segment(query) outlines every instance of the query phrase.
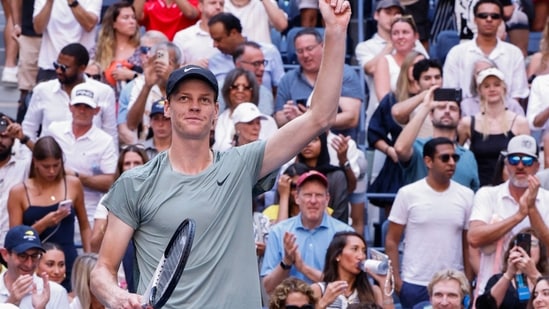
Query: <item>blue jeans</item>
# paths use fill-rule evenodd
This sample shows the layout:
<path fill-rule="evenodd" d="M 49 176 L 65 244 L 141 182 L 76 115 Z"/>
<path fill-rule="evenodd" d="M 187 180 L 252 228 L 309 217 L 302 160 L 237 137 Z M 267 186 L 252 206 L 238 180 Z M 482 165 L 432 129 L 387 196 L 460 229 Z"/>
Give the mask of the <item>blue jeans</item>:
<path fill-rule="evenodd" d="M 399 297 L 401 305 L 403 309 L 410 309 L 416 304 L 424 301 L 428 301 L 429 299 L 428 291 L 426 286 L 417 285 L 405 282 L 404 281 L 401 288 Z"/>

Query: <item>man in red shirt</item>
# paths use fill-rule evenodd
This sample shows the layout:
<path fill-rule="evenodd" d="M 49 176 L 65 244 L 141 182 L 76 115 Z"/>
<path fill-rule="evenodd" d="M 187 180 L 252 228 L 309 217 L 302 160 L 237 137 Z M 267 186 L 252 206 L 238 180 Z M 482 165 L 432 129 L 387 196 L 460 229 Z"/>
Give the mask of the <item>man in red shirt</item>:
<path fill-rule="evenodd" d="M 172 42 L 175 33 L 196 23 L 199 18 L 198 0 L 135 0 L 133 4 L 139 24 L 145 27 L 147 31 L 152 30 L 157 30 L 163 32 Z"/>

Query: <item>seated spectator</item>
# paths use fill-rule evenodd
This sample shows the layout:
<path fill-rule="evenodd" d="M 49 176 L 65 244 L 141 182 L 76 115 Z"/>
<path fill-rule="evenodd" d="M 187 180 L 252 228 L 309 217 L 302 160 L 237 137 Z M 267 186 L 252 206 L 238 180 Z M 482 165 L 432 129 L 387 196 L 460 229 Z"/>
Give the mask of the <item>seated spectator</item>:
<path fill-rule="evenodd" d="M 232 118 L 234 124 L 235 132 L 233 143 L 235 147 L 247 144 L 259 140 L 259 135 L 261 128 L 261 120 L 269 119 L 260 112 L 256 105 L 252 103 L 245 102 L 238 105 L 234 110 Z"/>
<path fill-rule="evenodd" d="M 140 55 L 139 43 L 140 43 L 138 23 L 135 18 L 135 11 L 130 2 L 119 2 L 110 6 L 103 17 L 97 41 L 97 47 L 91 51 L 91 58 L 98 62 L 100 66 L 105 69 L 101 80 L 112 86 L 116 93 L 116 97 L 118 98 L 122 85 L 138 76 L 143 70 Z"/>
<path fill-rule="evenodd" d="M 381 99 L 390 92 L 396 90 L 396 85 L 401 66 L 407 54 L 415 48 L 415 42 L 419 39 L 416 25 L 412 16 L 410 15 L 405 15 L 393 19 L 390 32 L 391 36 L 391 41 L 394 48 L 393 53 L 385 55 L 384 58 L 380 59 L 375 70 L 376 74 L 374 76 L 375 94 L 380 101 Z"/>
<path fill-rule="evenodd" d="M 165 100 L 159 100 L 152 104 L 150 115 L 150 121 L 149 136 L 143 144 L 147 155 L 149 159 L 154 158 L 158 153 L 166 150 L 170 147 L 172 138 L 171 118 L 166 117 L 164 114 L 164 110 Z"/>
<path fill-rule="evenodd" d="M 209 33 L 208 21 L 214 16 L 223 11 L 224 4 L 224 0 L 199 0 L 198 7 L 200 14 L 200 19 L 195 24 L 177 32 L 172 40 L 174 44 L 178 46 L 182 54 L 181 65 L 194 64 L 205 68 L 208 67 L 208 60 L 217 50 L 213 45 L 213 41 Z"/>
<path fill-rule="evenodd" d="M 252 72 L 241 69 L 234 69 L 227 74 L 225 81 L 220 91 L 226 103 L 227 107 L 218 117 L 215 127 L 215 142 L 213 149 L 220 151 L 225 150 L 232 147 L 235 131 L 233 120 L 233 112 L 239 104 L 246 102 L 257 105 L 259 97 L 259 86 Z M 278 129 L 273 118 L 266 116 L 261 121 L 261 130 L 259 134 L 259 139 L 264 140 L 273 134 Z"/>
<path fill-rule="evenodd" d="M 41 278 L 34 273 L 37 268 L 39 261 L 44 250 L 37 232 L 31 226 L 19 225 L 11 228 L 6 235 L 4 242 L 4 247 L 0 249 L 0 253 L 7 266 L 7 270 L 0 274 L 0 303 L 6 303 L 13 304 L 22 309 L 41 308 L 69 308 L 67 291 L 61 286 L 53 281 L 49 281 L 47 273 L 43 273 Z"/>
<path fill-rule="evenodd" d="M 528 80 L 530 83 L 538 76 L 546 75 L 549 71 L 549 19 L 544 21 L 544 26 L 541 40 L 540 42 L 539 51 L 538 51 L 530 56 L 530 60 L 528 64 L 527 71 Z"/>
<path fill-rule="evenodd" d="M 429 295 L 430 301 L 429 305 L 415 306 L 414 309 L 457 309 L 468 308 L 464 301 L 470 294 L 470 284 L 467 278 L 463 272 L 451 269 L 445 269 L 434 274 L 427 287 Z"/>
<path fill-rule="evenodd" d="M 538 278 L 532 291 L 528 306 L 529 309 L 541 309 L 549 305 L 549 296 L 547 292 L 549 288 L 549 277 L 543 276 Z"/>
<path fill-rule="evenodd" d="M 235 67 L 233 56 L 238 46 L 247 41 L 246 37 L 242 32 L 242 27 L 241 22 L 237 17 L 230 13 L 219 13 L 211 18 L 208 23 L 210 34 L 214 43 L 214 47 L 219 50 L 208 60 L 208 68 L 213 72 L 217 79 L 219 85 L 222 85 L 226 75 Z M 267 62 L 265 68 L 262 84 L 269 89 L 275 94 L 279 85 L 280 80 L 284 74 L 284 69 L 282 59 L 277 47 L 269 43 L 263 42 L 256 42 L 259 44 Z M 224 106 L 220 105 L 220 111 L 224 111 Z M 260 2 L 253 5 L 262 5 Z"/>
<path fill-rule="evenodd" d="M 87 218 L 82 185 L 78 178 L 66 174 L 63 168 L 65 163 L 64 152 L 58 143 L 51 137 L 43 137 L 38 140 L 34 146 L 31 165 L 29 179 L 17 185 L 10 190 L 8 202 L 8 208 L 10 227 L 23 224 L 31 226 L 38 231 L 42 242 L 50 241 L 59 244 L 63 249 L 65 255 L 67 268 L 69 276 L 62 282 L 65 288 L 70 292 L 70 270 L 77 255 L 75 240 L 75 218 L 79 225 L 77 229 L 81 237 L 80 240 L 85 252 L 90 251 L 90 226 Z M 60 207 L 60 203 L 67 201 L 71 203 L 68 207 Z"/>
<path fill-rule="evenodd" d="M 459 143 L 462 145 L 469 141 L 469 148 L 475 156 L 478 168 L 478 173 L 481 186 L 489 185 L 491 182 L 495 165 L 501 151 L 506 149 L 508 142 L 515 136 L 522 134 L 530 134 L 528 122 L 525 117 L 508 110 L 505 105 L 507 86 L 505 83 L 503 73 L 499 70 L 495 68 L 489 68 L 479 72 L 476 79 L 480 101 L 480 112 L 475 115 L 463 117 L 458 125 Z"/>
<path fill-rule="evenodd" d="M 279 127 L 284 125 L 289 121 L 303 114 L 309 104 L 308 100 L 311 94 L 319 72 L 324 46 L 323 38 L 315 29 L 309 28 L 305 28 L 297 33 L 294 40 L 299 67 L 286 73 L 280 82 L 276 97 L 275 110 L 275 118 Z M 356 130 L 359 120 L 360 106 L 364 96 L 360 84 L 360 79 L 354 70 L 349 65 L 344 65 L 344 74 L 341 95 L 339 101 L 339 106 L 335 124 L 331 130 L 336 134 L 340 133 L 346 136 L 356 137 Z"/>
<path fill-rule="evenodd" d="M 473 74 L 473 78 L 471 80 L 470 90 L 471 96 L 462 98 L 461 104 L 460 105 L 462 113 L 462 117 L 471 116 L 481 112 L 481 108 L 480 95 L 478 91 L 479 86 L 476 81 L 478 77 L 480 72 L 484 70 L 489 68 L 493 68 L 498 69 L 496 63 L 492 60 L 488 58 L 482 58 L 474 62 Z M 518 101 L 513 98 L 506 96 L 504 99 L 506 109 L 510 110 L 518 115 L 525 116 L 525 111 Z"/>
<path fill-rule="evenodd" d="M 171 42 L 177 32 L 192 25 L 198 20 L 200 13 L 197 8 L 199 0 L 190 0 L 179 3 L 180 2 L 168 2 L 168 0 L 156 0 L 152 1 L 140 0 L 133 1 L 133 6 L 135 10 L 137 20 L 141 26 L 144 26 L 147 31 L 152 30 L 157 30 L 163 32 Z"/>
<path fill-rule="evenodd" d="M 150 125 L 149 118 L 152 103 L 165 98 L 166 87 L 169 75 L 178 68 L 181 61 L 181 53 L 175 44 L 168 42 L 164 42 L 156 45 L 151 49 L 149 57 L 147 61 L 144 65 L 143 79 L 136 79 L 135 83 L 131 91 L 130 98 L 128 103 L 126 125 L 129 130 L 136 132 L 141 122 L 142 124 L 142 131 L 140 132 L 139 139 L 144 141 Z M 169 57 L 163 58 L 159 58 L 157 53 L 167 53 Z"/>
<path fill-rule="evenodd" d="M 297 278 L 290 277 L 290 278 L 285 279 L 276 287 L 271 295 L 269 306 L 268 309 L 278 309 L 291 308 L 290 305 L 294 308 L 309 309 L 314 309 L 316 305 L 317 301 L 310 286 L 305 282 Z"/>
<path fill-rule="evenodd" d="M 98 256 L 94 253 L 88 253 L 79 256 L 76 260 L 73 267 L 72 275 L 73 289 L 75 296 L 70 305 L 70 309 L 85 309 L 89 308 L 98 309 L 103 309 L 105 308 L 94 295 L 90 290 L 89 283 L 90 285 L 90 274 L 97 262 Z"/>
<path fill-rule="evenodd" d="M 324 267 L 324 257 L 329 244 L 326 240 L 332 238 L 335 233 L 342 231 L 353 231 L 350 226 L 328 216 L 326 209 L 330 197 L 328 191 L 328 180 L 321 172 L 311 171 L 301 175 L 297 182 L 296 202 L 300 209 L 300 214 L 279 223 L 272 227 L 268 238 L 265 255 L 261 271 L 262 281 L 266 291 L 270 294 L 281 281 L 290 276 L 294 276 L 308 282 L 316 282 L 321 280 L 321 271 Z"/>
<path fill-rule="evenodd" d="M 286 14 L 278 5 L 277 0 L 254 1 L 256 0 L 226 0 L 225 2 L 224 11 L 233 14 L 242 21 L 242 32 L 249 40 L 266 43 L 271 43 L 270 31 L 272 27 L 280 32 L 284 31 L 288 26 L 288 19 Z"/>
<path fill-rule="evenodd" d="M 531 239 L 530 251 L 528 252 L 517 244 L 517 235 L 512 237 L 502 258 L 502 272 L 494 275 L 488 280 L 484 289 L 484 294 L 479 296 L 476 301 L 476 308 L 489 308 L 493 307 L 502 308 L 527 308 L 527 304 L 526 300 L 519 298 L 519 287 L 531 289 L 539 277 L 548 273 L 549 269 L 549 263 L 547 259 L 547 248 L 537 237 L 537 233 L 534 229 L 528 228 L 518 232 L 530 235 Z"/>
<path fill-rule="evenodd" d="M 85 72 L 84 72 L 87 77 L 98 81 L 101 81 L 102 75 L 103 74 L 102 69 L 99 63 L 93 60 L 90 60 L 86 68 Z"/>
<path fill-rule="evenodd" d="M 62 247 L 55 243 L 51 242 L 44 242 L 43 244 L 44 252 L 41 258 L 36 272 L 38 276 L 43 276 L 40 274 L 46 273 L 49 280 L 61 284 L 65 280 L 66 276 L 66 266 L 65 255 Z"/>
<path fill-rule="evenodd" d="M 370 284 L 368 276 L 366 272 L 362 271 L 359 264 L 367 258 L 366 253 L 367 247 L 364 238 L 359 234 L 355 232 L 338 232 L 334 236 L 330 243 L 326 252 L 325 261 L 322 277 L 322 282 L 318 282 L 312 285 L 315 297 L 320 299 L 316 308 L 321 309 L 327 308 L 336 309 L 343 309 L 347 307 L 347 304 L 355 303 L 376 304 L 385 308 L 394 308 L 392 296 L 384 293 L 379 286 Z M 387 277 L 368 272 L 372 276 L 376 279 L 381 286 L 384 286 Z"/>

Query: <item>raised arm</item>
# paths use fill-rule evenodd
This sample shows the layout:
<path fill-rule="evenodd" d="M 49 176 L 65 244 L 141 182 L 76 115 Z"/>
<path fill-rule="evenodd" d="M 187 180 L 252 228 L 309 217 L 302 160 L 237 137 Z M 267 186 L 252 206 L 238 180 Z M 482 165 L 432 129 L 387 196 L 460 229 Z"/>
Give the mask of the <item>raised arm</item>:
<path fill-rule="evenodd" d="M 94 13 L 90 11 L 89 11 L 81 5 L 78 5 L 74 7 L 71 7 L 71 11 L 73 14 L 75 18 L 82 28 L 87 32 L 88 32 L 92 31 L 97 24 L 99 19 L 99 17 Z M 74 0 L 70 2 L 71 4 L 75 1 Z"/>
<path fill-rule="evenodd" d="M 176 0 L 175 2 L 178 7 L 186 18 L 191 19 L 195 19 L 199 16 L 199 12 L 197 8 L 191 4 L 188 0 Z"/>
<path fill-rule="evenodd" d="M 35 3 L 34 9 L 35 11 L 39 10 L 39 13 L 34 16 L 33 19 L 33 27 L 36 33 L 41 34 L 44 32 L 50 19 L 53 6 L 53 0 L 46 0 L 43 6 L 41 7 L 40 7 Z"/>
<path fill-rule="evenodd" d="M 394 119 L 398 124 L 405 125 L 410 121 L 410 116 L 413 111 L 422 103 L 425 96 L 427 92 L 427 89 L 409 98 L 394 105 L 391 109 L 391 113 Z"/>
<path fill-rule="evenodd" d="M 378 60 L 374 76 L 375 94 L 380 102 L 383 97 L 389 93 L 391 89 L 389 67 L 387 59 L 383 57 Z"/>
<path fill-rule="evenodd" d="M 287 16 L 284 11 L 280 8 L 276 2 L 270 0 L 266 0 L 261 2 L 262 3 L 268 16 L 270 24 L 278 31 L 284 31 L 288 26 L 288 20 Z"/>
<path fill-rule="evenodd" d="M 313 94 L 311 107 L 301 116 L 291 121 L 278 130 L 267 142 L 260 177 L 260 179 L 287 161 L 296 154 L 314 137 L 331 127 L 334 123 L 342 85 L 347 28 L 351 14 L 350 3 L 346 0 L 319 0 L 319 6 L 326 25 L 325 34 L 325 44 L 323 52 L 323 58 Z"/>

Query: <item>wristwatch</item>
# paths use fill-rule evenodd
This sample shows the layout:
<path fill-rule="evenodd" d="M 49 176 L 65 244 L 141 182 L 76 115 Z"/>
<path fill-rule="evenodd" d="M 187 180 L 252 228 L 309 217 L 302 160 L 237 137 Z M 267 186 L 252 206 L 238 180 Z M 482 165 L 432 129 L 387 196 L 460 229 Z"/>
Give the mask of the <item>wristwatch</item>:
<path fill-rule="evenodd" d="M 343 166 L 345 168 L 343 169 L 347 169 L 351 168 L 350 162 L 348 161 L 346 161 Z"/>
<path fill-rule="evenodd" d="M 73 8 L 79 5 L 79 2 L 76 0 L 75 0 L 71 3 L 67 5 L 72 8 Z"/>
<path fill-rule="evenodd" d="M 287 270 L 291 269 L 291 265 L 286 265 L 282 260 L 280 263 L 281 268 L 285 270 Z"/>
<path fill-rule="evenodd" d="M 30 137 L 26 135 L 22 135 L 24 136 L 20 139 L 20 143 L 23 145 L 26 145 L 27 143 L 30 139 Z"/>

